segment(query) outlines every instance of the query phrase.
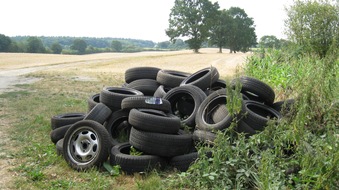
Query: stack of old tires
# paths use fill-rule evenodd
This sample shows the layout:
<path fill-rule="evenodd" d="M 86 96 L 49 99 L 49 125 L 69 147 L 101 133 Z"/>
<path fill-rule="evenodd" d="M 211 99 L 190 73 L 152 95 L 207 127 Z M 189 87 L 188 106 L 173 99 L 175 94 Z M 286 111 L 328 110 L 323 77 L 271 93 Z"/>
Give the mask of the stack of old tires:
<path fill-rule="evenodd" d="M 234 120 L 237 124 L 236 131 L 245 133 L 249 136 L 263 130 L 269 119 L 279 119 L 281 116 L 278 110 L 284 103 L 274 104 L 274 91 L 266 84 L 256 79 L 248 77 L 242 77 L 235 79 L 231 82 L 233 88 L 240 83 L 243 99 L 241 100 L 242 108 L 238 115 L 230 114 L 227 108 L 226 82 L 219 79 L 219 74 L 216 68 L 212 67 L 202 69 L 192 74 L 171 70 L 164 70 L 153 67 L 136 67 L 125 71 L 125 83 L 120 87 L 104 87 L 101 92 L 90 96 L 88 100 L 88 112 L 62 114 L 51 117 L 51 141 L 56 144 L 58 154 L 62 155 L 69 165 L 75 170 L 85 170 L 95 166 L 100 166 L 109 158 L 111 165 L 120 165 L 121 169 L 126 173 L 143 172 L 158 167 L 162 168 L 168 165 L 183 171 L 187 170 L 190 164 L 198 158 L 198 154 L 195 150 L 194 142 L 206 142 L 211 143 L 215 138 L 215 132 L 229 127 Z"/>
<path fill-rule="evenodd" d="M 238 113 L 230 113 L 227 107 L 228 99 L 226 93 L 226 89 L 220 89 L 212 93 L 203 101 L 198 110 L 196 118 L 196 129 L 193 134 L 194 140 L 212 144 L 216 136 L 216 131 L 222 131 L 229 127 L 232 123 L 236 124 L 234 129 L 239 133 L 244 133 L 248 136 L 255 134 L 260 131 L 264 130 L 265 126 L 267 126 L 269 120 L 275 120 L 279 121 L 281 119 L 281 115 L 279 111 L 273 108 L 274 107 L 278 108 L 277 104 L 272 104 L 275 98 L 275 94 L 272 88 L 263 82 L 254 78 L 244 76 L 231 80 L 231 88 L 235 89 L 238 84 L 241 89 L 242 99 L 240 99 L 241 109 Z M 282 105 L 280 101 L 278 105 Z"/>

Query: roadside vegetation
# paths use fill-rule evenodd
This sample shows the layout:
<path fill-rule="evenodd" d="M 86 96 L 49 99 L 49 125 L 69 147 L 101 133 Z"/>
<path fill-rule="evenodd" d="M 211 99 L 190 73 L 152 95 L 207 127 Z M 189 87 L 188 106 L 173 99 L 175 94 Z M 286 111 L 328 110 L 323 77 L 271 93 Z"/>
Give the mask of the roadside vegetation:
<path fill-rule="evenodd" d="M 51 116 L 67 112 L 87 111 L 87 98 L 95 92 L 99 92 L 104 84 L 115 85 L 123 85 L 123 74 L 99 73 L 90 72 L 81 74 L 98 79 L 97 81 L 89 81 L 73 80 L 73 76 L 77 76 L 77 70 L 53 72 L 39 72 L 29 75 L 42 79 L 31 85 L 19 86 L 22 90 L 18 92 L 10 92 L 0 95 L 1 105 L 5 112 L 5 116 L 13 125 L 9 130 L 10 136 L 16 148 L 7 152 L 15 159 L 15 167 L 11 170 L 16 174 L 15 184 L 9 188 L 16 189 L 339 189 L 339 115 L 339 87 L 339 65 L 338 30 L 333 30 L 334 34 L 325 34 L 327 46 L 316 46 L 312 37 L 307 41 L 297 40 L 298 34 L 290 27 L 290 37 L 296 40 L 280 49 L 270 48 L 259 48 L 253 56 L 248 59 L 243 69 L 245 75 L 260 79 L 274 88 L 276 95 L 276 101 L 293 99 L 295 104 L 288 110 L 283 110 L 284 118 L 277 124 L 272 121 L 263 132 L 248 138 L 241 134 L 236 134 L 233 130 L 232 126 L 224 132 L 219 132 L 213 147 L 202 145 L 198 145 L 198 151 L 204 155 L 211 153 L 212 157 L 202 156 L 185 172 L 180 173 L 176 171 L 166 170 L 161 172 L 155 171 L 145 174 L 126 175 L 122 174 L 111 174 L 104 169 L 100 170 L 95 169 L 85 172 L 77 172 L 68 167 L 63 158 L 56 154 L 55 145 L 50 142 L 50 120 Z M 288 10 L 298 12 L 302 6 L 315 6 L 329 14 L 334 6 L 308 1 L 303 4 L 296 4 Z M 339 22 L 338 14 L 334 11 L 337 18 L 332 26 L 337 27 Z M 237 105 L 230 104 L 230 110 L 237 110 Z M 311 22 L 310 26 L 325 27 Z M 295 31 L 299 31 L 298 25 L 294 25 Z"/>

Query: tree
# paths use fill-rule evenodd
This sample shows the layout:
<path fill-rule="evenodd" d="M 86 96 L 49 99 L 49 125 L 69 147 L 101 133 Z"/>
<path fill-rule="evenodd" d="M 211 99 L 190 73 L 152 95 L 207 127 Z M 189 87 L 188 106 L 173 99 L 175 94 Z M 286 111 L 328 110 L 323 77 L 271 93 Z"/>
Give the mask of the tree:
<path fill-rule="evenodd" d="M 51 45 L 51 49 L 54 54 L 60 54 L 62 51 L 62 46 L 57 42 L 56 42 Z"/>
<path fill-rule="evenodd" d="M 215 23 L 212 27 L 210 31 L 211 32 L 210 37 L 210 43 L 213 45 L 217 45 L 219 48 L 219 53 L 222 53 L 222 48 L 226 46 L 227 42 L 228 39 L 231 34 L 233 23 L 233 18 L 229 15 L 225 9 L 221 11 L 220 11 Z"/>
<path fill-rule="evenodd" d="M 279 39 L 275 38 L 277 37 L 273 35 L 266 35 L 261 37 L 259 43 L 260 47 L 267 48 L 280 48 L 281 44 Z"/>
<path fill-rule="evenodd" d="M 293 5 L 286 9 L 288 18 L 285 21 L 285 25 L 287 29 L 286 33 L 289 39 L 293 42 L 299 45 L 304 48 L 307 52 L 313 52 L 317 54 L 321 57 L 325 56 L 331 45 L 338 47 L 339 39 L 339 9 L 336 5 L 332 5 L 329 1 L 323 0 L 305 0 L 303 1 L 297 0 Z M 331 44 L 335 42 L 337 44 Z"/>
<path fill-rule="evenodd" d="M 232 52 L 236 53 L 236 51 L 248 51 L 248 49 L 252 46 L 256 44 L 256 39 L 255 28 L 253 18 L 249 18 L 247 14 L 246 14 L 244 10 L 238 7 L 231 7 L 230 9 L 226 11 L 232 19 L 231 19 L 229 24 L 228 27 L 230 27 L 229 31 L 226 37 L 226 46 L 230 48 L 230 52 L 232 53 Z"/>
<path fill-rule="evenodd" d="M 209 35 L 209 31 L 212 24 L 214 20 L 218 13 L 219 6 L 217 2 L 213 4 L 208 0 L 175 0 L 175 4 L 171 10 L 169 21 L 169 27 L 166 31 L 166 33 L 170 38 L 171 41 L 175 41 L 179 37 L 188 37 L 187 43 L 190 49 L 192 49 L 197 53 L 200 48 L 202 43 L 206 40 Z"/>
<path fill-rule="evenodd" d="M 114 40 L 111 42 L 111 47 L 114 52 L 121 52 L 122 50 L 122 43 L 120 41 Z"/>
<path fill-rule="evenodd" d="M 78 51 L 79 54 L 84 54 L 86 50 L 87 46 L 87 43 L 82 39 L 75 39 L 73 42 L 72 46 L 71 44 L 71 49 L 74 50 Z"/>
<path fill-rule="evenodd" d="M 45 53 L 46 51 L 46 50 L 41 40 L 37 37 L 29 37 L 27 40 L 27 52 L 30 53 Z"/>
<path fill-rule="evenodd" d="M 9 50 L 11 43 L 11 39 L 9 37 L 2 34 L 0 34 L 0 52 L 5 52 L 9 51 Z"/>

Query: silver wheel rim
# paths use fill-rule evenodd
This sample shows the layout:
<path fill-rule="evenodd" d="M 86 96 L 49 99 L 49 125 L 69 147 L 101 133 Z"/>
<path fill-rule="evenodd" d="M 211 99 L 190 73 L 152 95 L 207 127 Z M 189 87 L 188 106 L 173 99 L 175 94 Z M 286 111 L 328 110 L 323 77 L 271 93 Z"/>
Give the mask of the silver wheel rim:
<path fill-rule="evenodd" d="M 90 128 L 86 127 L 81 127 L 73 132 L 70 137 L 68 141 L 67 152 L 71 161 L 78 165 L 84 165 L 88 164 L 96 158 L 99 153 L 100 148 L 100 140 L 98 137 L 97 133 Z"/>

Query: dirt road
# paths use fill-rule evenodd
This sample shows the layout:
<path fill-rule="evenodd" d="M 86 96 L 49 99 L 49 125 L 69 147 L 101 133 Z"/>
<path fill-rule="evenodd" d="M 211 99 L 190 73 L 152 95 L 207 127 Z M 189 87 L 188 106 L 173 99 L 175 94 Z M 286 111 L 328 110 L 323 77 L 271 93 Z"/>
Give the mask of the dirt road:
<path fill-rule="evenodd" d="M 12 91 L 17 89 L 14 85 L 31 83 L 40 79 L 35 78 L 23 77 L 26 75 L 37 71 L 50 70 L 57 70 L 75 67 L 85 70 L 95 72 L 114 70 L 114 72 L 122 73 L 129 68 L 139 66 L 153 66 L 165 69 L 181 70 L 183 71 L 192 73 L 198 70 L 206 67 L 213 66 L 217 68 L 221 76 L 228 76 L 235 73 L 237 66 L 245 62 L 246 57 L 250 55 L 250 53 L 239 53 L 235 54 L 223 53 L 224 54 L 217 53 L 217 49 L 201 49 L 200 54 L 194 54 L 190 50 L 166 52 L 150 52 L 128 53 L 105 53 L 89 55 L 61 55 L 39 54 L 5 53 L 0 53 L 0 94 L 7 91 Z M 114 67 L 109 67 L 110 63 L 114 63 Z M 226 49 L 224 52 L 228 52 Z"/>

